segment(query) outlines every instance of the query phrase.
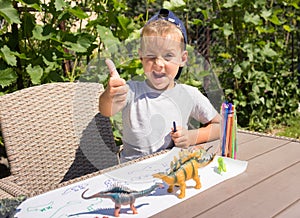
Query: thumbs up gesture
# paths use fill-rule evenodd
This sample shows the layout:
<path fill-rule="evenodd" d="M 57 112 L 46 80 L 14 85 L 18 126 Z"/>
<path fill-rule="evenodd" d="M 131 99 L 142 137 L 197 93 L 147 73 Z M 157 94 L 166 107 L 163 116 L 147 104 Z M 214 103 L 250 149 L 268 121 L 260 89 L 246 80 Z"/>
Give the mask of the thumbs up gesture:
<path fill-rule="evenodd" d="M 119 73 L 118 73 L 114 64 L 112 60 L 108 59 L 106 59 L 105 62 L 108 67 L 110 72 L 110 76 L 116 78 L 120 78 Z"/>
<path fill-rule="evenodd" d="M 106 58 L 105 62 L 110 72 L 110 77 L 106 89 L 102 95 L 100 96 L 99 105 L 99 109 L 102 115 L 107 116 L 111 116 L 118 112 L 124 107 L 126 103 L 126 99 L 128 91 L 128 87 L 125 80 L 121 78 L 120 77 L 112 60 Z"/>

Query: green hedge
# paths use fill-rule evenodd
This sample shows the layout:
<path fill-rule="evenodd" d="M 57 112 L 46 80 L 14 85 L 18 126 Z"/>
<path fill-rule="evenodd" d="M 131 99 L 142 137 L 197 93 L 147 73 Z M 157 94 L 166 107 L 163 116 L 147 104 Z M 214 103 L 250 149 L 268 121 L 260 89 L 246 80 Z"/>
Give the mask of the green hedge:
<path fill-rule="evenodd" d="M 295 54 L 299 53 L 299 46 L 293 44 L 293 40 L 297 35 L 299 40 L 299 22 L 300 17 L 299 0 L 273 1 L 259 0 L 195 1 L 185 1 L 181 0 L 161 1 L 150 0 L 138 4 L 133 1 L 115 1 L 117 0 L 71 2 L 56 0 L 46 4 L 36 0 L 0 0 L 0 95 L 35 85 L 58 81 L 74 81 L 80 78 L 85 71 L 88 62 L 97 54 L 105 52 L 115 52 L 108 49 L 131 38 L 137 38 L 140 29 L 151 15 L 161 7 L 172 9 L 187 24 L 190 44 L 195 50 L 199 45 L 199 35 L 203 29 L 207 29 L 210 36 L 209 57 L 211 67 L 218 76 L 224 91 L 226 100 L 234 102 L 238 112 L 238 122 L 240 127 L 261 131 L 266 131 L 275 125 L 292 117 L 298 105 L 299 95 L 297 77 L 297 71 L 292 67 L 294 63 L 299 63 L 299 58 Z M 121 69 L 124 78 L 130 78 L 141 74 L 141 66 L 138 60 L 133 60 Z M 191 84 L 200 84 L 196 77 L 185 81 Z M 293 52 L 292 48 L 298 49 Z"/>

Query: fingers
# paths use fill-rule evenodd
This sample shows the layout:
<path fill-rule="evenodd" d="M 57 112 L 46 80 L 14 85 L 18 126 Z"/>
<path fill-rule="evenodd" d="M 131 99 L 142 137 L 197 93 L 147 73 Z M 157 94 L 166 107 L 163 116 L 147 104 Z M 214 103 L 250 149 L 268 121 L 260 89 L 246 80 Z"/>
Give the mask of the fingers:
<path fill-rule="evenodd" d="M 110 90 L 110 95 L 113 99 L 114 97 L 115 102 L 117 102 L 125 100 L 127 95 L 128 90 L 128 86 L 127 85 L 123 85 L 121 86 L 111 87 Z"/>
<path fill-rule="evenodd" d="M 180 137 L 183 133 L 183 132 L 185 129 L 180 126 L 177 126 L 176 129 L 174 128 L 175 126 L 171 128 L 171 133 L 172 137 Z"/>
<path fill-rule="evenodd" d="M 119 73 L 118 73 L 114 64 L 113 61 L 107 58 L 105 61 L 105 62 L 108 67 L 110 72 L 110 76 L 116 78 L 120 78 Z"/>
<path fill-rule="evenodd" d="M 176 133 L 175 131 L 174 133 L 174 128 L 170 128 L 172 129 L 171 134 L 172 139 L 174 142 L 177 148 L 178 147 L 185 148 L 189 147 L 188 132 L 189 131 L 185 129 L 180 126 L 179 127 L 178 125 Z"/>
<path fill-rule="evenodd" d="M 129 88 L 124 79 L 120 77 L 113 62 L 109 59 L 106 59 L 105 62 L 110 72 L 110 76 L 107 87 L 106 88 L 103 94 L 101 94 L 100 99 L 107 106 L 105 106 L 100 107 L 99 105 L 100 110 L 103 114 L 107 116 L 111 116 L 122 110 L 126 103 L 127 97 L 127 95 Z"/>
<path fill-rule="evenodd" d="M 120 76 L 116 69 L 116 68 L 112 60 L 108 59 L 106 59 L 105 62 L 109 69 L 110 73 L 110 77 L 109 84 L 110 94 L 113 96 L 119 95 L 123 95 L 127 93 L 128 87 L 126 86 L 126 82 L 124 79 L 120 78 Z"/>

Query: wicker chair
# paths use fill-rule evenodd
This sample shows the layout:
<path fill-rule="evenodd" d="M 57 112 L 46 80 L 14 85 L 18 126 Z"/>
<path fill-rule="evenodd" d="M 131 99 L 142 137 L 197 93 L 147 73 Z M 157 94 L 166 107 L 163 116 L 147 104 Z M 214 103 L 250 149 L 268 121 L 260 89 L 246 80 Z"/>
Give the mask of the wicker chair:
<path fill-rule="evenodd" d="M 0 97 L 0 121 L 2 133 L 10 167 L 11 175 L 0 180 L 0 197 L 25 195 L 29 197 L 39 194 L 52 189 L 61 183 L 119 164 L 118 153 L 119 150 L 114 141 L 111 125 L 109 118 L 101 116 L 98 112 L 98 101 L 100 93 L 103 91 L 103 86 L 96 83 L 50 83 L 21 90 Z"/>

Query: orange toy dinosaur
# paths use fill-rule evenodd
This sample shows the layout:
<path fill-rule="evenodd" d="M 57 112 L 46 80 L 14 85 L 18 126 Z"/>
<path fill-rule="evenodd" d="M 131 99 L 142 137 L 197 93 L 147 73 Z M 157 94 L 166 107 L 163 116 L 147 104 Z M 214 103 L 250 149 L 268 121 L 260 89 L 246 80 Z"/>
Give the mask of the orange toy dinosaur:
<path fill-rule="evenodd" d="M 163 173 L 165 172 L 160 172 L 152 175 L 153 177 L 161 179 L 169 185 L 168 191 L 169 193 L 173 192 L 174 186 L 176 185 L 180 187 L 180 193 L 177 198 L 185 198 L 186 182 L 187 180 L 192 179 L 196 182 L 195 188 L 200 190 L 201 186 L 200 179 L 198 173 L 198 168 L 203 167 L 207 165 L 212 161 L 216 154 L 210 154 L 205 150 L 200 148 L 195 150 L 183 150 L 179 152 L 179 159 L 177 159 L 175 155 L 173 162 L 172 160 L 170 164 L 170 168 L 169 172 Z"/>

